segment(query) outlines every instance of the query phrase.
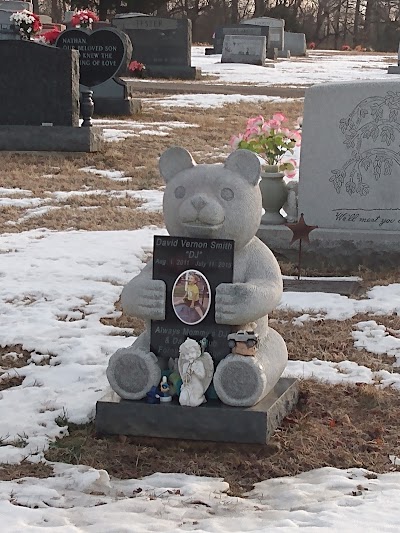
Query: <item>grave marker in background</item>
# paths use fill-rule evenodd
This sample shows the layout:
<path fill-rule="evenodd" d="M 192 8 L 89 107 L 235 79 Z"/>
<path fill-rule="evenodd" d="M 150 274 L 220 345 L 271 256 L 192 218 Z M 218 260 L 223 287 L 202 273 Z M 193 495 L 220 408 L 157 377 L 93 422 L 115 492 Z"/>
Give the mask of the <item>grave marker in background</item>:
<path fill-rule="evenodd" d="M 305 103 L 299 186 L 299 212 L 305 212 L 309 224 L 325 228 L 356 230 L 400 231 L 400 126 L 398 120 L 400 113 L 400 99 L 397 82 L 373 81 L 331 83 L 312 87 L 307 92 Z M 332 106 L 332 101 L 340 102 L 339 106 Z"/>
<path fill-rule="evenodd" d="M 145 64 L 147 75 L 151 77 L 171 78 L 194 79 L 200 75 L 200 70 L 191 66 L 192 25 L 190 19 L 179 19 L 144 16 L 127 15 L 117 15 L 112 22 L 114 26 L 123 31 L 130 37 L 134 50 L 132 59 Z"/>
<path fill-rule="evenodd" d="M 266 36 L 240 35 L 225 35 L 221 61 L 223 63 L 240 63 L 264 66 L 266 59 Z"/>
<path fill-rule="evenodd" d="M 78 29 L 66 29 L 57 39 L 56 46 L 65 49 L 74 49 L 79 51 L 80 75 L 81 90 L 88 88 L 92 89 L 95 103 L 96 114 L 105 115 L 131 115 L 137 113 L 141 107 L 140 99 L 131 98 L 126 83 L 119 77 L 125 74 L 132 54 L 132 44 L 128 36 L 123 32 L 108 26 L 93 31 Z"/>
<path fill-rule="evenodd" d="M 267 40 L 267 48 L 268 46 L 268 42 L 269 28 L 265 26 L 261 26 L 253 25 L 255 26 L 238 24 L 234 25 L 217 27 L 215 31 L 215 35 L 213 40 L 214 48 L 212 49 L 206 49 L 206 55 L 215 54 L 222 54 L 223 45 L 224 39 L 226 35 L 246 35 L 265 36 Z"/>

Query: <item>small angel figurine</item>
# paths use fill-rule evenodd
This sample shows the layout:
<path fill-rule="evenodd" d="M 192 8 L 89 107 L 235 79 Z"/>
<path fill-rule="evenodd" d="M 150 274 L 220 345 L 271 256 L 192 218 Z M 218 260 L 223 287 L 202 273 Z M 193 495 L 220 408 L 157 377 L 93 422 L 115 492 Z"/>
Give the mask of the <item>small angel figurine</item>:
<path fill-rule="evenodd" d="M 211 382 L 214 371 L 214 366 L 212 358 L 208 352 L 203 352 L 199 344 L 193 339 L 187 338 L 185 342 L 180 346 L 179 351 L 180 354 L 178 362 L 179 371 L 182 379 L 182 384 L 179 399 L 180 405 L 195 407 L 200 405 L 206 401 L 204 394 Z"/>

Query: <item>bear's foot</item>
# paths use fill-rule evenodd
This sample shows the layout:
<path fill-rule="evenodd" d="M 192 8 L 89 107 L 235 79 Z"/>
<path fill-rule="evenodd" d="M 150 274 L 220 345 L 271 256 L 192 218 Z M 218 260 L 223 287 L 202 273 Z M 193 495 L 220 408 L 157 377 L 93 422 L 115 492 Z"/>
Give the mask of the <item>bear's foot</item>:
<path fill-rule="evenodd" d="M 268 334 L 260 340 L 260 344 L 256 356 L 246 356 L 230 354 L 220 362 L 215 372 L 213 381 L 215 390 L 220 400 L 227 405 L 239 407 L 251 407 L 260 401 L 271 391 L 278 381 L 286 365 L 288 356 L 285 343 L 281 336 L 272 328 L 268 328 Z"/>
<path fill-rule="evenodd" d="M 119 349 L 111 356 L 107 370 L 107 378 L 113 390 L 123 399 L 138 400 L 143 399 L 153 386 L 158 386 L 161 380 L 161 370 L 158 364 L 156 356 L 151 352 L 147 352 L 139 350 L 132 345 L 131 347 Z"/>

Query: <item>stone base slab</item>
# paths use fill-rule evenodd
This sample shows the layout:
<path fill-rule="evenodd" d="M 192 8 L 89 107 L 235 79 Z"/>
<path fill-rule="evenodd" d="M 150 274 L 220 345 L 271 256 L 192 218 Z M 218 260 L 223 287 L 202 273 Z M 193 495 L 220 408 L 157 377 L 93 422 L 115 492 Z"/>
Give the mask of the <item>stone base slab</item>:
<path fill-rule="evenodd" d="M 389 66 L 388 69 L 388 74 L 400 74 L 400 64 L 399 66 L 395 65 L 397 66 Z"/>
<path fill-rule="evenodd" d="M 317 228 L 310 235 L 310 244 L 303 242 L 302 251 L 302 265 L 315 267 L 328 266 L 340 267 L 351 270 L 361 265 L 371 268 L 398 267 L 400 260 L 400 232 L 393 231 L 361 230 L 341 230 Z M 285 225 L 267 225 L 261 224 L 257 235 L 274 253 L 277 257 L 282 256 L 297 264 L 299 241 L 290 246 L 292 232 Z"/>
<path fill-rule="evenodd" d="M 113 98 L 102 98 L 98 97 L 95 101 L 95 116 L 132 116 L 137 114 L 141 112 L 142 108 L 142 103 L 140 99 L 134 98 L 127 98 L 123 99 Z"/>
<path fill-rule="evenodd" d="M 147 77 L 152 78 L 174 79 L 193 80 L 197 80 L 201 78 L 201 68 L 197 67 L 181 66 L 164 66 L 146 65 L 146 69 Z"/>
<path fill-rule="evenodd" d="M 97 402 L 95 426 L 98 434 L 113 434 L 221 442 L 254 443 L 266 444 L 285 416 L 289 414 L 297 402 L 299 392 L 298 379 L 281 378 L 273 389 L 264 399 L 251 408 L 229 407 L 216 400 L 210 401 L 199 407 L 181 407 L 176 399 L 172 403 L 156 404 L 147 404 L 144 400 L 140 401 L 121 400 L 116 393 L 111 392 Z"/>
<path fill-rule="evenodd" d="M 103 136 L 101 128 L 89 127 L 51 126 L 21 126 L 0 126 L 0 151 L 24 151 L 73 152 L 97 152 L 102 150 L 104 142 Z"/>

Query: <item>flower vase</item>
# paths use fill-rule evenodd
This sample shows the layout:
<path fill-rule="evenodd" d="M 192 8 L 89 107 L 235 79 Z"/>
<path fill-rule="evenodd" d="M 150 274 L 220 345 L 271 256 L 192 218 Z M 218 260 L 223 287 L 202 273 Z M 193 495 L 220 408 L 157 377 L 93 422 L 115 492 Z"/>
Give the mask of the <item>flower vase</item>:
<path fill-rule="evenodd" d="M 262 197 L 262 203 L 265 213 L 262 217 L 261 223 L 268 225 L 276 225 L 283 224 L 287 221 L 279 212 L 287 200 L 288 192 L 286 185 L 283 179 L 285 174 L 279 171 L 277 165 L 267 165 L 262 168 L 260 186 Z"/>

